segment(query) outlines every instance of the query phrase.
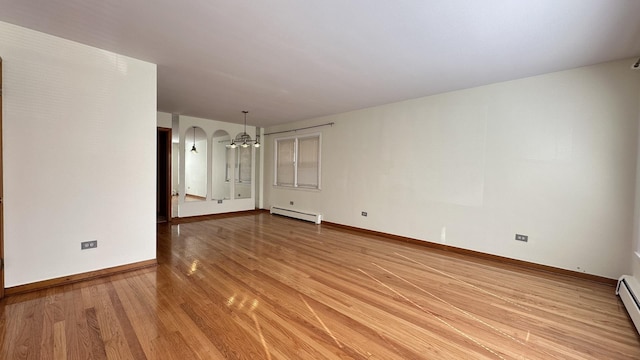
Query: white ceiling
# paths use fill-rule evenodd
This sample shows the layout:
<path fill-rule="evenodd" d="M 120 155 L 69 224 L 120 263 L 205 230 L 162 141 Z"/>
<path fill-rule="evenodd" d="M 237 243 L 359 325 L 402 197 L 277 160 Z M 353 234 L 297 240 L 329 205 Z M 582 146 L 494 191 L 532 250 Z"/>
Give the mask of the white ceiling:
<path fill-rule="evenodd" d="M 0 0 L 0 20 L 158 64 L 158 111 L 242 123 L 242 110 L 249 110 L 248 124 L 265 126 L 348 111 L 407 99 L 640 55 L 640 0 L 327 0 L 151 0 Z"/>

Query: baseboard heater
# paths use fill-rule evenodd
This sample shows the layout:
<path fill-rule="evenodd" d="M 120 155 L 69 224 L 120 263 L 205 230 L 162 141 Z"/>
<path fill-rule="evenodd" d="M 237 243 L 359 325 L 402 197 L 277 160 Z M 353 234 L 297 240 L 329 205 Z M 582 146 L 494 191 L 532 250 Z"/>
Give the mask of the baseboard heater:
<path fill-rule="evenodd" d="M 316 224 L 320 224 L 321 222 L 322 215 L 317 213 L 301 211 L 283 208 L 282 207 L 272 206 L 270 209 L 270 213 L 273 214 L 285 216 L 302 220 L 313 222 Z"/>
<path fill-rule="evenodd" d="M 616 289 L 616 294 L 620 297 L 636 328 L 636 329 L 640 334 L 640 304 L 639 300 L 640 292 L 640 286 L 634 277 L 627 275 L 622 275 L 618 281 Z"/>

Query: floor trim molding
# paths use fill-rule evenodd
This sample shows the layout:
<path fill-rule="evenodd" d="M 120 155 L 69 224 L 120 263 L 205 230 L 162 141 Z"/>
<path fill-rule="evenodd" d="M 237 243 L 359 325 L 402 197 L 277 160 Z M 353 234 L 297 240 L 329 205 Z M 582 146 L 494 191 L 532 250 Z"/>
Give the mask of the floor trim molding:
<path fill-rule="evenodd" d="M 347 231 L 360 233 L 377 236 L 387 240 L 397 241 L 401 241 L 452 253 L 471 256 L 488 260 L 498 263 L 514 265 L 520 267 L 580 278 L 612 286 L 616 286 L 617 280 L 601 276 L 578 272 L 541 264 L 480 252 L 422 240 L 396 235 L 335 223 L 323 221 L 321 225 L 338 228 Z"/>
<path fill-rule="evenodd" d="M 248 210 L 231 212 L 212 214 L 202 215 L 183 217 L 173 217 L 169 223 L 163 223 L 166 225 L 171 225 L 201 221 L 212 220 L 233 217 L 239 216 L 254 215 L 258 214 L 263 210 L 257 209 L 252 210 Z"/>
<path fill-rule="evenodd" d="M 5 290 L 5 295 L 8 296 L 26 293 L 69 284 L 105 277 L 109 276 L 157 266 L 157 259 L 154 259 L 144 261 L 118 266 L 94 271 L 66 276 L 61 277 L 7 288 Z"/>

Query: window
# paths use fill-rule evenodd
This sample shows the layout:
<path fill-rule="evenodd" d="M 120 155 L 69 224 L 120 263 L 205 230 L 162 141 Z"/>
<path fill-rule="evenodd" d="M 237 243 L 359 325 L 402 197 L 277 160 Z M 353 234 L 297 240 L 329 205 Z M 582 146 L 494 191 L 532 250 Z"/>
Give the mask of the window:
<path fill-rule="evenodd" d="M 251 171 L 252 169 L 252 147 L 238 147 L 235 149 L 226 148 L 226 158 L 227 156 L 225 181 L 229 182 L 231 178 L 231 166 L 235 166 L 235 183 L 251 183 L 252 177 Z"/>
<path fill-rule="evenodd" d="M 251 183 L 251 170 L 252 166 L 251 162 L 252 154 L 252 147 L 239 147 L 236 149 L 237 155 L 237 167 L 236 182 Z"/>
<path fill-rule="evenodd" d="M 320 134 L 314 134 L 305 136 L 277 139 L 275 141 L 275 168 L 274 185 L 278 186 L 302 188 L 315 189 L 320 189 L 320 179 L 321 147 Z"/>

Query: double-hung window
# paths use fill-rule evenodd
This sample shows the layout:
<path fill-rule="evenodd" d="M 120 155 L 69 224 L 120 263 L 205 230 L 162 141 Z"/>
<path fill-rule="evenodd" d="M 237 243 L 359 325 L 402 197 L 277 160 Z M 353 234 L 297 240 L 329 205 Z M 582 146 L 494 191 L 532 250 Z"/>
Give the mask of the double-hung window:
<path fill-rule="evenodd" d="M 320 189 L 321 149 L 321 139 L 320 134 L 313 134 L 309 135 L 276 139 L 275 142 L 275 168 L 274 185 L 278 186 L 299 188 L 316 189 Z"/>
<path fill-rule="evenodd" d="M 227 182 L 231 180 L 231 166 L 235 166 L 235 183 L 251 183 L 251 169 L 252 147 L 238 147 L 234 149 L 226 148 L 227 155 L 226 174 L 225 179 Z"/>
<path fill-rule="evenodd" d="M 248 147 L 239 147 L 236 149 L 237 157 L 237 164 L 236 168 L 237 170 L 236 178 L 236 182 L 245 183 L 251 183 L 251 171 L 252 163 L 251 165 L 252 155 L 252 146 Z"/>

